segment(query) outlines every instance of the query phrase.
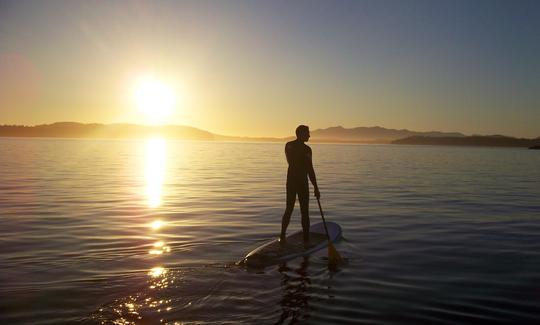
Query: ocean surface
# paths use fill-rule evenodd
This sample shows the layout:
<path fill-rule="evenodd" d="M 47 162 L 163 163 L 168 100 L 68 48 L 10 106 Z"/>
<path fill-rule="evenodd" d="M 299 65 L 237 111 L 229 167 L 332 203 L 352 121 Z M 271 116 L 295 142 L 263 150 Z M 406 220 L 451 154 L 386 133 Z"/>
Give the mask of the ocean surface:
<path fill-rule="evenodd" d="M 326 251 L 261 270 L 251 270 L 234 264 L 247 252 L 278 235 L 284 206 L 286 166 L 283 144 L 170 141 L 157 138 L 142 140 L 101 140 L 0 138 L 0 324 L 457 324 L 540 324 L 540 152 L 518 148 L 482 148 L 423 146 L 311 144 L 326 217 L 342 225 L 344 238 L 334 246 L 348 262 L 334 270 L 327 267 Z M 293 213 L 289 232 L 301 229 L 298 206 Z M 310 206 L 312 224 L 321 220 L 314 198 Z"/>

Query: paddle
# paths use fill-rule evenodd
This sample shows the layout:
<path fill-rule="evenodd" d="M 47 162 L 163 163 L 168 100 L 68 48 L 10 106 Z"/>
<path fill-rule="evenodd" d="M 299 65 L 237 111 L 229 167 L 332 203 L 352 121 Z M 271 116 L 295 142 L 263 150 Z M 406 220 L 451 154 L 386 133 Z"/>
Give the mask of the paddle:
<path fill-rule="evenodd" d="M 317 200 L 324 226 L 328 241 L 328 254 L 329 264 L 335 266 L 335 265 L 343 263 L 343 259 L 337 251 L 333 245 L 333 243 L 331 242 L 324 216 L 322 208 L 320 202 L 319 198 L 317 196 Z"/>

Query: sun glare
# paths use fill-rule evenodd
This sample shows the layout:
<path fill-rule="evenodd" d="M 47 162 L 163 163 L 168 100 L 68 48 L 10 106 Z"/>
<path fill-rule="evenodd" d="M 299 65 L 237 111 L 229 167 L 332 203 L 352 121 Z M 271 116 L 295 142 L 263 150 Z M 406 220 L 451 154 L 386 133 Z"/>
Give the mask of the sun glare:
<path fill-rule="evenodd" d="M 150 76 L 146 76 L 138 79 L 135 85 L 134 92 L 134 97 L 136 105 L 140 112 L 144 114 L 147 122 L 153 124 L 160 124 L 166 122 L 169 117 L 172 113 L 176 102 L 176 97 L 172 88 L 156 78 Z"/>

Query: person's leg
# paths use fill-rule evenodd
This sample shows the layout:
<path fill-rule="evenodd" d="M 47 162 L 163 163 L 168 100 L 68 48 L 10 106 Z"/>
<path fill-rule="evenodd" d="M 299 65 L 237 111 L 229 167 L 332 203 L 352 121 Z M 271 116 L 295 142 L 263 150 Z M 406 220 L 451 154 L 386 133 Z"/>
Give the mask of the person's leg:
<path fill-rule="evenodd" d="M 282 225 L 281 229 L 280 240 L 284 242 L 286 235 L 286 231 L 290 221 L 291 215 L 293 211 L 296 199 L 296 189 L 291 184 L 287 184 L 286 197 L 286 208 L 283 215 L 282 220 Z"/>
<path fill-rule="evenodd" d="M 303 239 L 305 243 L 309 243 L 310 235 L 309 231 L 310 227 L 309 210 L 309 188 L 306 183 L 306 185 L 302 187 L 298 192 L 298 196 L 300 205 L 301 213 L 301 220 L 303 232 Z"/>

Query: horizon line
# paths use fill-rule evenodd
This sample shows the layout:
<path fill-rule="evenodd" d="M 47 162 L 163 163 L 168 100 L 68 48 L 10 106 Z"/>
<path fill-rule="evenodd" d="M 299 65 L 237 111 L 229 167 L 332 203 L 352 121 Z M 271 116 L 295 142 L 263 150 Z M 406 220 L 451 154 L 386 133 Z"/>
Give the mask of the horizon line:
<path fill-rule="evenodd" d="M 245 135 L 231 135 L 216 133 L 212 131 L 195 126 L 184 124 L 143 124 L 124 122 L 114 122 L 110 123 L 98 122 L 82 122 L 65 120 L 63 121 L 58 121 L 49 123 L 29 124 L 14 124 L 2 123 L 0 126 L 34 127 L 66 123 L 70 123 L 84 125 L 127 125 L 152 128 L 175 127 L 187 127 L 210 133 L 213 135 L 225 137 L 250 138 L 286 139 L 288 138 L 295 137 L 294 133 L 287 136 L 269 136 L 265 135 L 261 136 Z M 347 130 L 360 129 L 358 128 L 373 129 L 380 129 L 400 131 L 424 133 L 451 133 L 460 134 L 464 136 L 498 136 L 511 137 L 521 139 L 526 139 L 528 138 L 511 135 L 507 135 L 499 133 L 491 134 L 476 134 L 478 133 L 469 134 L 457 131 L 445 131 L 437 130 L 419 131 L 406 128 L 388 128 L 380 125 L 370 126 L 365 126 L 345 127 L 341 125 L 336 125 L 334 126 L 330 126 L 323 128 L 313 128 L 311 131 L 325 130 L 333 128 L 339 128 Z M 535 139 L 540 138 L 540 134 L 538 137 L 532 137 L 528 139 Z"/>

